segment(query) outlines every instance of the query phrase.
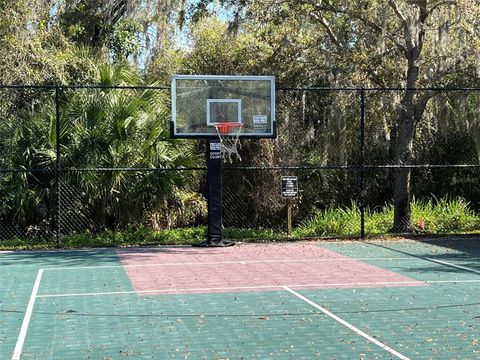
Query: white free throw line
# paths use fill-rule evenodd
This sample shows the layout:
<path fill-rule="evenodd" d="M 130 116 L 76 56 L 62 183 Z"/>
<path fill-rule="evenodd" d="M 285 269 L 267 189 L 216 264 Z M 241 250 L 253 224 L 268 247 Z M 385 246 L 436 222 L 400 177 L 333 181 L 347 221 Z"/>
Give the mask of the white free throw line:
<path fill-rule="evenodd" d="M 284 289 L 293 295 L 302 300 L 308 304 L 319 310 L 323 313 L 366 339 L 370 342 L 378 346 L 393 355 L 400 359 L 405 360 L 411 360 L 405 356 L 381 342 L 377 340 L 361 330 L 357 328 L 323 307 L 302 295 L 286 286 L 283 286 Z"/>
<path fill-rule="evenodd" d="M 47 271 L 89 269 L 126 268 L 143 267 L 171 266 L 193 266 L 231 264 L 245 264 L 268 263 L 287 263 L 325 261 L 334 261 L 343 262 L 375 260 L 388 260 L 392 261 L 399 260 L 412 260 L 411 257 L 396 257 L 377 258 L 373 257 L 361 258 L 348 258 L 321 258 L 299 259 L 286 259 L 264 260 L 236 260 L 212 262 L 186 262 L 164 263 L 136 264 L 114 265 L 69 267 L 53 267 L 43 269 Z"/>
<path fill-rule="evenodd" d="M 282 289 L 284 285 L 276 284 L 270 285 L 247 286 L 227 287 L 217 287 L 195 288 L 183 288 L 163 289 L 159 289 L 131 291 L 102 292 L 82 293 L 47 294 L 37 295 L 38 298 L 61 297 L 90 296 L 110 295 L 137 294 L 162 293 L 187 292 L 204 291 L 246 290 L 265 289 Z M 395 286 L 408 285 L 423 285 L 429 283 L 425 281 L 400 281 L 396 282 L 368 282 L 346 283 L 333 283 L 311 284 L 299 284 L 285 285 L 287 286 L 297 288 L 313 287 L 320 288 L 329 287 L 336 288 L 334 287 L 377 286 L 386 286 L 391 285 Z"/>
<path fill-rule="evenodd" d="M 183 292 L 204 291 L 227 291 L 244 290 L 279 289 L 283 288 L 283 285 L 274 284 L 276 285 L 254 286 L 232 287 L 189 288 L 169 289 L 161 289 L 130 291 L 103 292 L 81 293 L 48 294 L 37 295 L 37 298 L 69 297 L 113 295 L 146 294 Z M 358 286 L 362 287 L 366 285 L 379 286 L 395 285 L 394 286 L 408 285 L 449 284 L 476 283 L 480 283 L 480 279 L 471 279 L 469 280 L 444 280 L 410 281 L 388 282 L 343 283 L 321 284 L 300 284 L 286 285 L 291 288 L 306 288 L 343 287 L 353 287 Z"/>
<path fill-rule="evenodd" d="M 43 269 L 39 269 L 31 294 L 20 331 L 13 354 L 12 360 L 19 360 L 21 355 L 26 336 L 28 329 L 35 302 L 39 288 L 43 273 Z"/>

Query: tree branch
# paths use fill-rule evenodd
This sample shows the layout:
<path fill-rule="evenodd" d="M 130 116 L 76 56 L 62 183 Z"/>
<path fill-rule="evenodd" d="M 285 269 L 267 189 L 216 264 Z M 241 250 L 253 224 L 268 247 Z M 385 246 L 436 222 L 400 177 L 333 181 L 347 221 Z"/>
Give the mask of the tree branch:
<path fill-rule="evenodd" d="M 401 22 L 404 33 L 406 48 L 407 51 L 411 51 L 415 46 L 414 42 L 413 41 L 412 36 L 407 19 L 398 6 L 395 0 L 388 0 L 388 3 Z"/>
<path fill-rule="evenodd" d="M 454 70 L 456 67 L 465 62 L 466 57 L 467 59 L 468 53 L 465 51 L 457 57 L 450 65 L 440 71 L 438 71 L 429 79 L 428 80 L 434 83 L 435 82 Z"/>
<path fill-rule="evenodd" d="M 349 16 L 354 19 L 359 20 L 367 26 L 380 33 L 383 31 L 382 27 L 375 23 L 367 19 L 356 12 L 337 8 L 329 4 L 328 5 L 315 3 L 313 0 L 305 0 L 301 3 L 306 4 L 313 6 L 315 10 L 319 13 L 324 12 L 328 12 L 342 14 Z M 405 53 L 407 50 L 405 46 L 399 42 L 396 38 L 389 34 L 386 34 L 388 39 L 392 41 L 399 50 Z M 330 31 L 334 34 L 333 30 L 329 27 Z"/>
<path fill-rule="evenodd" d="M 427 12 L 427 17 L 431 15 L 433 12 L 439 8 L 444 5 L 455 5 L 457 1 L 453 0 L 442 0 L 444 1 L 440 1 L 432 6 Z"/>
<path fill-rule="evenodd" d="M 401 21 L 403 25 L 408 27 L 408 23 L 405 16 L 404 15 L 399 8 L 395 0 L 388 0 L 389 4 L 392 8 L 398 17 Z"/>
<path fill-rule="evenodd" d="M 310 15 L 320 23 L 324 28 L 327 32 L 328 35 L 332 41 L 339 50 L 343 50 L 344 48 L 343 44 L 340 42 L 332 29 L 329 24 L 327 19 L 326 19 L 322 16 L 314 13 L 310 14 Z"/>

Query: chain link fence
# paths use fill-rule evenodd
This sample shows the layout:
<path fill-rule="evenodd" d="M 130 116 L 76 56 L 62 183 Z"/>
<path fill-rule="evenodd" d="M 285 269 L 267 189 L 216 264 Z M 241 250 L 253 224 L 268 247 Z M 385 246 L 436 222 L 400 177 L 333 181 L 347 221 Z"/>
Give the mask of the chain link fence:
<path fill-rule="evenodd" d="M 480 89 L 443 89 L 277 88 L 277 140 L 242 140 L 241 156 L 243 160 L 223 167 L 223 223 L 225 228 L 266 230 L 279 233 L 286 232 L 287 200 L 280 196 L 280 177 L 298 176 L 299 196 L 293 203 L 294 236 L 302 238 L 382 235 L 396 230 L 394 225 L 402 224 L 410 233 L 472 233 L 480 231 L 480 120 L 479 115 Z M 0 92 L 0 242 L 16 240 L 62 244 L 64 236 L 141 227 L 155 230 L 206 225 L 205 140 L 173 140 L 169 138 L 169 87 L 69 86 L 2 86 Z M 403 117 L 407 109 L 405 94 L 413 91 L 415 124 L 406 162 L 399 151 Z M 398 208 L 402 178 L 406 180 L 407 213 Z"/>

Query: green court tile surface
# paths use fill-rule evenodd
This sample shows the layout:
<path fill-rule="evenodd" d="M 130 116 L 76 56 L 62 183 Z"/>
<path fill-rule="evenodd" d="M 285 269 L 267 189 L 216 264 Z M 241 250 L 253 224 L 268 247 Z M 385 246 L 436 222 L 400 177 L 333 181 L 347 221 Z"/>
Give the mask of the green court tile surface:
<path fill-rule="evenodd" d="M 24 350 L 24 359 L 108 358 L 115 359 L 125 356 L 135 358 L 158 359 L 178 358 L 207 359 L 277 359 L 281 358 L 308 359 L 316 358 L 327 359 L 350 359 L 365 356 L 377 359 L 390 359 L 389 354 L 322 314 L 302 301 L 285 292 L 269 292 L 264 293 L 212 294 L 182 296 L 178 295 L 168 296 L 140 297 L 134 295 L 49 298 L 39 299 Z"/>
<path fill-rule="evenodd" d="M 14 349 L 16 340 L 23 318 L 24 312 L 27 306 L 33 284 L 37 273 L 36 269 L 27 267 L 14 269 L 0 266 L 0 359 L 8 359 L 7 355 Z"/>
<path fill-rule="evenodd" d="M 418 280 L 429 281 L 471 281 L 480 280 L 480 240 L 468 240 L 427 242 L 403 241 L 372 242 L 374 241 L 337 243 L 320 243 L 320 247 L 354 258 L 361 259 L 365 262 Z M 473 271 L 455 267 L 455 265 L 466 267 Z"/>
<path fill-rule="evenodd" d="M 133 288 L 123 267 L 119 266 L 114 268 L 99 268 L 91 269 L 75 268 L 58 270 L 50 269 L 44 271 L 42 282 L 42 286 L 38 296 L 52 294 L 91 293 L 120 292 L 118 291 L 133 291 Z"/>
<path fill-rule="evenodd" d="M 467 260 L 471 258 L 476 259 L 480 259 L 480 240 L 474 239 L 447 240 L 425 241 L 424 242 L 411 240 L 391 241 L 370 241 L 370 240 L 350 242 L 319 243 L 318 246 L 356 258 L 375 257 L 427 257 L 442 260 L 442 259 L 449 260 L 462 259 Z"/>
<path fill-rule="evenodd" d="M 145 296 L 136 295 L 124 269 L 114 251 L 62 251 L 58 252 L 0 254 L 0 359 L 11 359 L 33 286 L 39 269 L 44 270 L 23 349 L 21 359 L 333 359 L 397 359 L 394 355 L 377 346 L 287 291 Z M 318 243 L 321 247 L 421 281 L 426 281 L 426 286 L 413 287 L 320 289 L 296 290 L 301 294 L 409 359 L 480 359 L 480 275 L 474 271 L 479 268 L 479 252 L 473 242 L 440 244 L 390 241 L 379 243 Z M 434 262 L 428 259 L 436 259 L 472 269 L 468 271 Z"/>
<path fill-rule="evenodd" d="M 39 269 L 44 268 L 67 266 L 81 266 L 118 265 L 118 256 L 112 251 L 60 251 L 56 252 L 34 252 L 0 253 L 0 359 L 9 359 L 14 349 L 33 286 Z M 64 287 L 67 284 L 61 284 L 60 287 Z"/>
<path fill-rule="evenodd" d="M 480 359 L 480 284 L 453 286 L 433 285 L 426 288 L 400 288 L 302 291 L 302 294 L 315 302 L 324 306 L 334 313 L 376 338 L 388 344 L 398 351 L 412 359 Z"/>

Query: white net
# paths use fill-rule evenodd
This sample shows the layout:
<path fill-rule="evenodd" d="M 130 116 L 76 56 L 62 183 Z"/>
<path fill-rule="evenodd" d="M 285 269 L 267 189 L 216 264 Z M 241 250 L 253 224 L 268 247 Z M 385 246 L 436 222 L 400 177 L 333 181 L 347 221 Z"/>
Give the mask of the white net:
<path fill-rule="evenodd" d="M 242 127 L 242 123 L 218 123 L 214 125 L 220 140 L 222 157 L 224 162 L 228 161 L 230 163 L 234 162 L 232 158 L 236 157 L 240 161 L 242 160 L 240 155 L 237 151 L 241 148 L 241 144 L 239 140 L 239 136 L 241 132 Z"/>

